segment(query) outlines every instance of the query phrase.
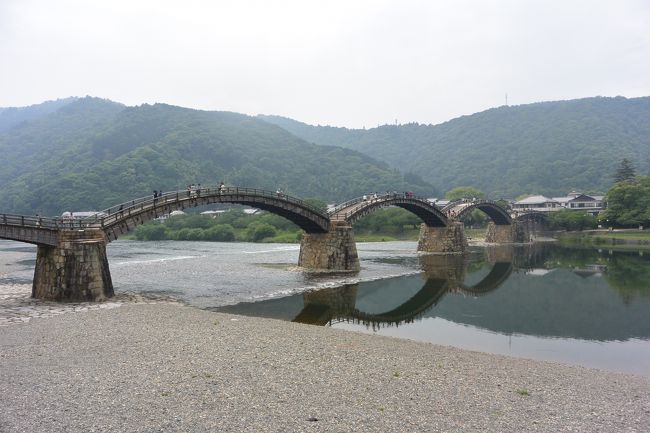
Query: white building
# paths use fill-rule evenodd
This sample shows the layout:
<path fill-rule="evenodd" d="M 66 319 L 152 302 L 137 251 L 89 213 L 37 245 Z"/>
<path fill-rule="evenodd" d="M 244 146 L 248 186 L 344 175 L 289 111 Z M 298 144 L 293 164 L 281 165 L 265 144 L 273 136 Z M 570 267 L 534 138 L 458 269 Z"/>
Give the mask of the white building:
<path fill-rule="evenodd" d="M 564 209 L 583 210 L 595 216 L 605 208 L 604 196 L 591 196 L 574 191 L 572 192 L 563 197 L 557 197 L 549 198 L 542 195 L 538 195 L 530 196 L 513 203 L 513 209 L 519 211 L 530 211 L 547 212 L 556 211 Z"/>
<path fill-rule="evenodd" d="M 546 197 L 542 195 L 534 195 L 525 198 L 521 200 L 515 202 L 512 206 L 514 210 L 521 211 L 532 211 L 547 212 L 561 209 L 561 204 L 557 201 L 551 198 Z"/>
<path fill-rule="evenodd" d="M 591 196 L 574 191 L 573 191 L 565 197 L 560 197 L 552 198 L 561 204 L 563 208 L 569 209 L 582 210 L 586 211 L 591 214 L 596 215 L 605 208 L 604 196 Z"/>

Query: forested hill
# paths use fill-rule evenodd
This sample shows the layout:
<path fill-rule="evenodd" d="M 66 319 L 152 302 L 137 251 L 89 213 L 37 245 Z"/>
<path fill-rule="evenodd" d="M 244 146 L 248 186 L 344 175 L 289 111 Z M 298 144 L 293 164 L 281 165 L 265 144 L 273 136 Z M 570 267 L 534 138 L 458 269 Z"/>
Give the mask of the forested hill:
<path fill-rule="evenodd" d="M 425 125 L 413 124 L 386 126 L 365 130 L 314 126 L 275 116 L 261 116 L 264 120 L 278 125 L 309 142 L 347 147 L 384 161 L 401 170 L 414 172 L 443 190 L 462 185 L 474 186 L 496 198 L 503 197 L 513 198 L 526 193 L 562 195 L 573 189 L 589 192 L 604 192 L 613 184 L 612 176 L 622 158 L 628 158 L 634 162 L 638 174 L 646 174 L 650 168 L 650 97 L 628 99 L 621 97 L 611 98 L 597 97 L 576 100 L 538 103 L 518 106 L 505 106 L 458 118 L 439 125 Z"/>
<path fill-rule="evenodd" d="M 20 124 L 43 116 L 55 111 L 68 104 L 76 100 L 78 98 L 70 97 L 71 98 L 60 99 L 53 101 L 48 101 L 43 103 L 25 107 L 20 107 L 0 108 L 0 132 L 8 130 Z"/>
<path fill-rule="evenodd" d="M 97 210 L 137 197 L 149 195 L 155 189 L 173 190 L 191 183 L 216 184 L 223 180 L 226 184 L 269 189 L 282 188 L 289 194 L 301 197 L 315 197 L 330 201 L 341 201 L 373 191 L 410 190 L 429 195 L 438 193 L 432 187 L 411 176 L 408 183 L 401 174 L 382 163 L 355 151 L 338 147 L 310 144 L 283 129 L 253 117 L 227 112 L 207 112 L 160 104 L 129 107 L 97 98 L 83 98 L 70 101 L 53 111 L 45 110 L 29 119 L 14 124 L 0 134 L 0 212 L 54 215 L 70 210 Z"/>

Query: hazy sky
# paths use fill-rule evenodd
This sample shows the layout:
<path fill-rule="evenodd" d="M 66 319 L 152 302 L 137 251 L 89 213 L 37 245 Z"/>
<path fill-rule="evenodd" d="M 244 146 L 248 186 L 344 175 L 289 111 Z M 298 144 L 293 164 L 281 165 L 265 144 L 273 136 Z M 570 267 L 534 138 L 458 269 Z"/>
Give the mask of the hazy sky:
<path fill-rule="evenodd" d="M 506 92 L 511 105 L 601 95 L 650 96 L 650 0 L 593 0 L 355 1 L 279 1 L 107 0 L 0 0 L 0 107 L 28 105 L 62 97 L 93 95 L 132 105 L 159 102 L 202 109 L 283 115 L 309 123 L 366 128 L 396 122 L 436 123 L 504 104 Z"/>

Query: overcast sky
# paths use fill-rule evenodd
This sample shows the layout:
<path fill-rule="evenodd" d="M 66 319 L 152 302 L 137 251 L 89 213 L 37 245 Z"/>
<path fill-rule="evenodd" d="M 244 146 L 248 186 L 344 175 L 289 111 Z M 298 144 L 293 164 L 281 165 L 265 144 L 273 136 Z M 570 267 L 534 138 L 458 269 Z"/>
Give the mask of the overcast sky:
<path fill-rule="evenodd" d="M 650 0 L 594 0 L 354 1 L 303 1 L 85 0 L 0 0 L 0 107 L 29 105 L 63 97 L 93 95 L 132 105 L 161 102 L 193 108 L 282 115 L 313 124 L 368 128 L 387 123 L 436 123 L 502 105 L 507 92 L 510 105 L 602 95 L 650 96 Z"/>

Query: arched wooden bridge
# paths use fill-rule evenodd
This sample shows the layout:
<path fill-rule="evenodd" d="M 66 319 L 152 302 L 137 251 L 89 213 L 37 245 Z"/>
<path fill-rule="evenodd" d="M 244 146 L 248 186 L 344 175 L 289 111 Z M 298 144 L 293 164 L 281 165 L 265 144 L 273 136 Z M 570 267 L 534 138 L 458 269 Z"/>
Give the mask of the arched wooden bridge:
<path fill-rule="evenodd" d="M 495 201 L 484 199 L 462 199 L 460 200 L 452 201 L 443 208 L 443 212 L 451 218 L 457 220 L 461 220 L 475 209 L 481 210 L 483 212 L 497 225 L 508 225 L 512 224 L 513 219 L 509 212 L 509 208 L 504 207 L 499 203 Z"/>
<path fill-rule="evenodd" d="M 177 210 L 218 203 L 229 203 L 247 205 L 285 217 L 304 230 L 299 261 L 299 265 L 307 269 L 323 269 L 339 271 L 357 271 L 359 266 L 352 226 L 357 220 L 379 209 L 390 206 L 401 207 L 419 217 L 423 223 L 417 250 L 425 252 L 455 253 L 464 252 L 466 244 L 460 220 L 473 209 L 479 209 L 490 217 L 499 235 L 495 239 L 499 242 L 516 242 L 516 222 L 505 208 L 494 202 L 486 200 L 458 201 L 442 210 L 425 199 L 404 194 L 389 194 L 360 197 L 340 204 L 327 213 L 315 208 L 299 198 L 265 190 L 237 187 L 206 187 L 199 189 L 167 192 L 155 197 L 149 196 L 116 205 L 81 220 L 0 214 L 0 238 L 35 244 L 39 247 L 35 272 L 33 296 L 49 299 L 94 299 L 112 295 L 112 285 L 104 246 L 139 225 Z"/>
<path fill-rule="evenodd" d="M 386 194 L 382 195 L 375 195 L 365 196 L 348 201 L 338 205 L 328 214 L 332 221 L 343 222 L 349 224 L 353 224 L 358 220 L 367 215 L 379 209 L 392 206 L 400 207 L 414 214 L 420 218 L 425 225 L 432 227 L 444 227 L 448 225 L 448 216 L 439 208 L 425 199 L 416 197 L 409 197 L 403 194 Z"/>

